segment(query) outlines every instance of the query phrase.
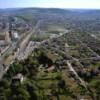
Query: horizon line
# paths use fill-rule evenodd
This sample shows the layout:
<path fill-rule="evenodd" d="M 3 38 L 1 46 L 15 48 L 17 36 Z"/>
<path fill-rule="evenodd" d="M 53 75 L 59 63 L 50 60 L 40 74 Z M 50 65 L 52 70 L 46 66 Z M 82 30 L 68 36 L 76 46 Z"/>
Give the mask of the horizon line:
<path fill-rule="evenodd" d="M 24 9 L 33 8 L 46 9 L 66 9 L 64 10 L 70 9 L 83 10 L 100 10 L 100 8 L 72 8 L 68 7 L 70 8 L 67 8 L 63 7 L 65 8 L 55 7 L 8 7 L 6 8 L 0 8 L 1 9 L 3 10 L 8 9 Z"/>

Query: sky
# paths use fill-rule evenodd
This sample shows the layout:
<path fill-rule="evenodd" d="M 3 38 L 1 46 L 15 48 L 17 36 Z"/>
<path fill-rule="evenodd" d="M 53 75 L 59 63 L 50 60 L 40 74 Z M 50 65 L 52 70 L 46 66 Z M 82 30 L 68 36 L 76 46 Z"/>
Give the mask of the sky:
<path fill-rule="evenodd" d="M 52 8 L 77 8 L 92 9 L 100 9 L 100 0 L 0 0 L 0 8 L 14 8 L 18 7 L 16 8 L 23 7 L 37 7 Z"/>

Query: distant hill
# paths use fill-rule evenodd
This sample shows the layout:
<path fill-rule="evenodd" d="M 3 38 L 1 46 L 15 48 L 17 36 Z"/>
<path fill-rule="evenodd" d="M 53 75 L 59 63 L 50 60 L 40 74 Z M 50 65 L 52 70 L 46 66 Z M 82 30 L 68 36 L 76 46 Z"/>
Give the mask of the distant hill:
<path fill-rule="evenodd" d="M 25 20 L 34 26 L 39 20 L 39 26 L 41 30 L 45 30 L 52 26 L 53 28 L 53 26 L 65 28 L 72 29 L 77 29 L 83 31 L 83 30 L 88 32 L 89 31 L 100 31 L 99 24 L 100 26 L 100 10 L 94 10 L 86 9 L 88 10 L 78 9 L 67 9 L 51 8 L 15 8 L 11 9 L 0 9 L 0 15 L 3 16 L 3 15 L 6 16 L 16 16 L 21 18 Z"/>

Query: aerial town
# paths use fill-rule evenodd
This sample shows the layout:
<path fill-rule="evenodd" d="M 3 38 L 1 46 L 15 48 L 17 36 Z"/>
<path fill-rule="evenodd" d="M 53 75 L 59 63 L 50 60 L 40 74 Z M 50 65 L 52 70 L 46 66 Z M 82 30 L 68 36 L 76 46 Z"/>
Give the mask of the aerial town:
<path fill-rule="evenodd" d="M 47 9 L 41 8 L 21 8 L 19 9 L 0 10 L 0 100 L 100 100 L 100 11 L 98 10 L 75 10 L 55 9 L 51 8 Z"/>

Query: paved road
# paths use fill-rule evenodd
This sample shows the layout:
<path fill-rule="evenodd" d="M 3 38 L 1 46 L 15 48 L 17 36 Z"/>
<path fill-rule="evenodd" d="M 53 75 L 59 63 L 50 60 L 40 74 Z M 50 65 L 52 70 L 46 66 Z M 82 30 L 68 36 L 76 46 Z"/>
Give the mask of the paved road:
<path fill-rule="evenodd" d="M 67 61 L 67 64 L 70 71 L 74 74 L 81 84 L 82 85 L 87 89 L 87 87 L 84 81 L 82 80 L 74 69 L 69 61 Z"/>
<path fill-rule="evenodd" d="M 91 37 L 96 38 L 94 39 L 100 40 L 96 35 L 92 34 L 91 33 Z"/>
<path fill-rule="evenodd" d="M 42 20 L 38 21 L 36 25 L 30 33 L 25 37 L 21 43 L 20 42 L 19 48 L 16 54 L 16 58 L 19 60 L 23 59 L 24 58 L 23 54 L 24 56 L 25 49 L 26 49 L 31 37 L 38 29 L 39 25 L 41 21 Z"/>

